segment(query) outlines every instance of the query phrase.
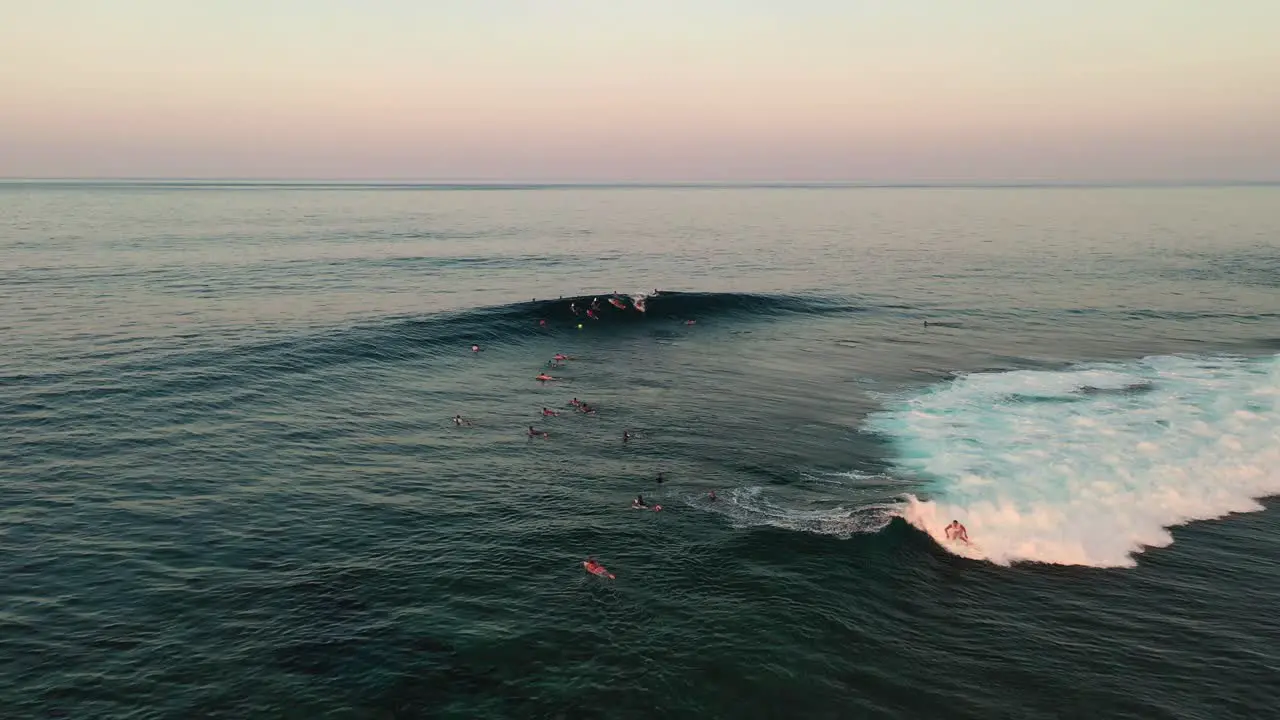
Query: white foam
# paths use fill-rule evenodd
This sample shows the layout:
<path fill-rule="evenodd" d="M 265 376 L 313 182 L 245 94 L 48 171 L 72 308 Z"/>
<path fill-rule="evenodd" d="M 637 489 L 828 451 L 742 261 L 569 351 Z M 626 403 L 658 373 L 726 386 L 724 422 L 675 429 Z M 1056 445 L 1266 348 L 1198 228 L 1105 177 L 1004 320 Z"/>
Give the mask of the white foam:
<path fill-rule="evenodd" d="M 707 503 L 700 497 L 697 502 L 707 508 L 725 515 L 738 527 L 769 526 L 787 530 L 837 536 L 846 538 L 856 534 L 878 532 L 893 519 L 892 508 L 888 506 L 860 507 L 852 510 L 841 507 L 806 510 L 785 507 L 771 500 L 764 492 L 763 488 L 754 486 L 733 489 L 720 495 L 718 503 Z"/>
<path fill-rule="evenodd" d="M 1280 357 L 1262 359 L 1153 357 L 1133 362 L 1084 366 L 1065 371 L 1020 371 L 963 375 L 869 418 L 870 428 L 894 437 L 900 453 L 898 467 L 931 482 L 927 501 L 911 496 L 897 510 L 912 525 L 930 534 L 949 550 L 1001 564 L 1024 561 L 1104 567 L 1134 566 L 1133 554 L 1172 543 L 1169 526 L 1262 509 L 1256 499 L 1280 493 Z M 954 518 L 964 523 L 975 546 L 965 547 L 944 541 L 943 528 Z"/>

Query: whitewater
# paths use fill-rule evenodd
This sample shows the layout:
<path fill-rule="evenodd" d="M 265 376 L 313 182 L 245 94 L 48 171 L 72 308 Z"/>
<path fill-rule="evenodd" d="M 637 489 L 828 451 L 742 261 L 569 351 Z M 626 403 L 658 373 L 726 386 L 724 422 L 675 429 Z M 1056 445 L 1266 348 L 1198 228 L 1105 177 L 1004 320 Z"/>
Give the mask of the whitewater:
<path fill-rule="evenodd" d="M 906 399 L 869 419 L 869 427 L 894 439 L 897 470 L 927 483 L 919 495 L 908 495 L 898 511 L 913 526 L 929 534 L 950 552 L 1006 565 L 1020 561 L 1100 567 L 1134 567 L 1136 553 L 1173 543 L 1171 526 L 1262 509 L 1257 500 L 1280 492 L 1280 357 L 1261 358 L 1162 356 L 1127 362 L 1082 365 L 1059 371 L 1026 370 L 967 374 Z M 942 530 L 954 518 L 967 527 L 972 546 L 947 541 Z"/>

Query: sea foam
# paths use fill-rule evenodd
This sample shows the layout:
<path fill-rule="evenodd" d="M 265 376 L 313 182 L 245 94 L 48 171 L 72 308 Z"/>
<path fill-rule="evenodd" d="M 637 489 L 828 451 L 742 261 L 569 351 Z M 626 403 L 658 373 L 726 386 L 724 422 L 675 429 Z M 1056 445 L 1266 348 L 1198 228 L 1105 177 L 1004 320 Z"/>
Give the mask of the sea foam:
<path fill-rule="evenodd" d="M 895 439 L 898 469 L 928 481 L 926 500 L 909 495 L 897 511 L 912 525 L 931 535 L 951 552 L 1002 564 L 1024 561 L 1103 567 L 1130 567 L 1145 548 L 1168 546 L 1173 540 L 1168 528 L 1187 522 L 1262 509 L 1256 499 L 1280 493 L 1280 357 L 1259 358 L 1159 356 L 1131 362 L 1088 365 L 1062 371 L 1021 371 L 969 374 L 916 395 L 869 419 L 870 428 Z M 972 546 L 946 541 L 942 530 L 954 518 L 966 525 Z"/>

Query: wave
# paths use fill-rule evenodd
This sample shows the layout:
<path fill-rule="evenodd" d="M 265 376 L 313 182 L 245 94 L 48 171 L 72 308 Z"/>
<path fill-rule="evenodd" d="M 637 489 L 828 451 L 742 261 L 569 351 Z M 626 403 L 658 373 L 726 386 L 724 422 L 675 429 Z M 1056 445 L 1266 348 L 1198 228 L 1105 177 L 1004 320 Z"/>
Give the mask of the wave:
<path fill-rule="evenodd" d="M 1101 567 L 1133 567 L 1144 548 L 1169 546 L 1174 540 L 1168 528 L 1192 521 L 1263 509 L 1257 499 L 1280 493 L 1280 355 L 1263 358 L 1159 356 L 1130 362 L 1085 365 L 1061 371 L 1029 370 L 971 374 L 929 389 L 869 418 L 869 428 L 893 439 L 899 453 L 897 467 L 931 482 L 927 500 L 909 494 L 896 512 L 952 553 L 1007 565 L 1023 561 Z M 974 544 L 970 546 L 947 542 L 942 529 L 953 519 L 961 520 Z"/>
<path fill-rule="evenodd" d="M 347 364 L 400 361 L 459 356 L 473 343 L 488 349 L 523 345 L 560 332 L 577 332 L 578 323 L 595 338 L 672 321 L 719 319 L 740 322 L 797 314 L 808 315 L 864 311 L 870 308 L 827 298 L 768 294 L 660 291 L 619 295 L 624 309 L 609 304 L 612 292 L 449 311 L 414 317 L 391 317 L 384 320 L 215 348 L 198 346 L 198 338 L 187 346 L 141 356 L 129 354 L 112 367 L 116 371 L 138 375 L 160 374 L 177 387 L 235 385 L 240 377 L 276 377 Z M 0 383 L 43 384 L 72 377 L 51 378 L 4 376 Z M 96 364 L 78 374 L 92 376 L 104 368 Z M 586 310 L 597 303 L 596 319 L 588 319 Z M 634 301 L 641 300 L 646 311 L 635 310 Z"/>
<path fill-rule="evenodd" d="M 893 521 L 893 508 L 889 505 L 848 508 L 841 507 L 807 510 L 785 507 L 768 498 L 760 486 L 735 488 L 720 494 L 717 503 L 708 503 L 701 497 L 689 500 L 689 504 L 703 507 L 726 516 L 733 525 L 742 528 L 767 526 L 786 530 L 848 538 L 855 535 L 876 533 Z"/>
<path fill-rule="evenodd" d="M 858 312 L 869 308 L 834 299 L 812 296 L 775 294 L 663 291 L 654 290 L 634 293 L 605 293 L 518 304 L 488 311 L 508 316 L 562 320 L 585 319 L 585 311 L 595 303 L 599 306 L 602 320 L 642 321 L 653 318 L 698 319 L 710 317 L 773 317 L 790 314 L 811 315 Z M 611 297 L 623 300 L 626 308 L 618 308 L 608 302 Z M 638 300 L 644 305 L 643 311 L 637 311 L 635 304 Z"/>

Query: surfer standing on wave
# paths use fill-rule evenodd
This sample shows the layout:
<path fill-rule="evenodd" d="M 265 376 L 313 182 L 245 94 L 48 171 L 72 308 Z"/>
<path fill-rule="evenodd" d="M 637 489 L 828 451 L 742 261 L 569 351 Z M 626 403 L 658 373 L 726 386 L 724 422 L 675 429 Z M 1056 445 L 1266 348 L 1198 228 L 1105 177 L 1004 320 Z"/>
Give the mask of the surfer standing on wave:
<path fill-rule="evenodd" d="M 951 524 L 945 528 L 945 535 L 950 540 L 957 540 L 968 543 L 967 530 L 958 520 L 953 520 Z"/>

